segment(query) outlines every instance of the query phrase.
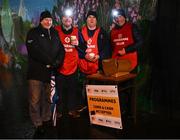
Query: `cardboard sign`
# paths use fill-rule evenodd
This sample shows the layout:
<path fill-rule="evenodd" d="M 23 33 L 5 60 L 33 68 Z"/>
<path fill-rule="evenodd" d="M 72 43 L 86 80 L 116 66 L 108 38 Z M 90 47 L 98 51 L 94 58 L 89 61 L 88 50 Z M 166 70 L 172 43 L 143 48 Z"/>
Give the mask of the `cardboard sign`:
<path fill-rule="evenodd" d="M 89 113 L 90 119 L 90 123 L 93 124 L 105 126 L 114 128 L 121 129 L 123 128 L 122 125 L 120 109 L 120 106 L 118 94 L 118 89 L 116 85 L 86 85 L 86 90 L 88 102 Z"/>

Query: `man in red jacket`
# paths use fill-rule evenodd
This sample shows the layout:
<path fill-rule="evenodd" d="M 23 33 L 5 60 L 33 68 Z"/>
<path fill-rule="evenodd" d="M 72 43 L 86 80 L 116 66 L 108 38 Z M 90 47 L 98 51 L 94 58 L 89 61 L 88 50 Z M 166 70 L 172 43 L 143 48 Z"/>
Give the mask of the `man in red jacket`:
<path fill-rule="evenodd" d="M 90 74 L 94 74 L 101 70 L 102 73 L 102 60 L 105 59 L 109 58 L 111 57 L 110 42 L 107 34 L 105 30 L 101 27 L 97 25 L 98 21 L 98 16 L 96 12 L 91 10 L 89 11 L 88 12 L 86 18 L 86 25 L 83 26 L 81 32 L 83 36 L 83 37 L 87 44 L 87 46 L 86 53 L 87 51 L 86 59 L 80 59 L 79 62 L 79 67 L 81 72 L 80 75 L 81 81 L 84 81 L 80 84 L 82 91 L 83 101 L 82 103 L 84 107 L 85 106 L 86 106 L 87 102 L 86 100 L 85 87 L 86 76 Z M 85 109 L 84 108 L 83 106 L 82 108 L 81 110 Z"/>
<path fill-rule="evenodd" d="M 87 44 L 87 48 L 88 47 L 86 51 L 89 55 L 85 55 L 89 58 L 87 59 L 80 59 L 80 61 L 79 66 L 82 73 L 87 74 L 93 74 L 98 72 L 96 71 L 102 71 L 102 60 L 105 59 L 110 58 L 111 56 L 110 43 L 107 34 L 103 28 L 98 26 L 97 24 L 98 20 L 97 12 L 89 10 L 86 17 L 86 25 L 82 27 L 81 34 L 82 32 L 83 37 Z"/>
<path fill-rule="evenodd" d="M 119 9 L 112 12 L 116 13 L 115 14 L 114 16 L 115 26 L 111 31 L 111 38 L 112 54 L 112 58 L 121 59 L 119 60 L 125 59 L 129 60 L 131 63 L 131 70 L 135 70 L 137 66 L 138 61 L 137 56 L 138 50 L 139 48 L 142 44 L 142 38 L 138 30 L 136 25 L 128 22 L 127 23 L 125 13 L 123 9 Z"/>
<path fill-rule="evenodd" d="M 66 115 L 66 111 L 63 109 L 67 109 L 69 115 L 73 118 L 75 118 L 80 117 L 80 113 L 77 110 L 80 101 L 79 96 L 77 91 L 78 85 L 77 81 L 78 81 L 78 70 L 79 53 L 81 53 L 81 57 L 85 58 L 85 51 L 87 47 L 82 45 L 84 45 L 81 34 L 78 29 L 77 27 L 73 27 L 72 22 L 73 24 L 73 15 L 72 10 L 68 9 L 63 13 L 62 18 L 62 25 L 58 26 L 55 27 L 59 34 L 60 39 L 64 47 L 65 51 L 65 56 L 63 66 L 58 69 L 58 73 L 56 77 L 57 92 L 58 92 L 59 99 L 57 105 L 57 117 L 59 118 L 65 113 Z"/>

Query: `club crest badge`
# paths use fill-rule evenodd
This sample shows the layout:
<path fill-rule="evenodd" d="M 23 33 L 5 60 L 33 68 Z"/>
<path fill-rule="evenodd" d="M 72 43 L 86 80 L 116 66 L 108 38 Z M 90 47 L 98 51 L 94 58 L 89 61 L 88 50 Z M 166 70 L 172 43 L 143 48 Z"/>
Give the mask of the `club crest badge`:
<path fill-rule="evenodd" d="M 67 43 L 71 42 L 70 41 L 70 38 L 68 37 L 67 37 L 63 40 Z"/>
<path fill-rule="evenodd" d="M 87 42 L 88 46 L 89 45 L 92 43 L 92 39 L 88 39 Z"/>

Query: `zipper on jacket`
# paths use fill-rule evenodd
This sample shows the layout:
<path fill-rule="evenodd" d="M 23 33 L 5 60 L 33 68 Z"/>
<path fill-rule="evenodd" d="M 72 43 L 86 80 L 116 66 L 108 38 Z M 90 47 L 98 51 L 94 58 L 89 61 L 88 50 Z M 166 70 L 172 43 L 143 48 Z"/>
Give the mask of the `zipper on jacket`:
<path fill-rule="evenodd" d="M 48 28 L 48 33 L 50 41 L 51 39 L 50 28 L 49 30 Z"/>

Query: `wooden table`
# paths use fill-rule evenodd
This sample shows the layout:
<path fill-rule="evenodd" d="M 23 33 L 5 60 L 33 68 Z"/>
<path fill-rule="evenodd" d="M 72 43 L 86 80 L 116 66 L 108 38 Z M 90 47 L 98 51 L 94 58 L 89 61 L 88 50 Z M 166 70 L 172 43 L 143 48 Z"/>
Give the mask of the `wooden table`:
<path fill-rule="evenodd" d="M 87 78 L 86 84 L 92 85 L 117 85 L 118 87 L 118 91 L 120 96 L 120 93 L 128 93 L 124 91 L 128 91 L 128 92 L 130 96 L 127 96 L 130 98 L 131 116 L 133 119 L 135 124 L 136 122 L 136 117 L 137 119 L 136 110 L 136 94 L 135 83 L 135 79 L 137 75 L 138 74 L 132 74 L 130 73 L 116 77 L 110 76 L 106 76 L 102 74 L 98 73 L 96 74 L 88 75 Z"/>

